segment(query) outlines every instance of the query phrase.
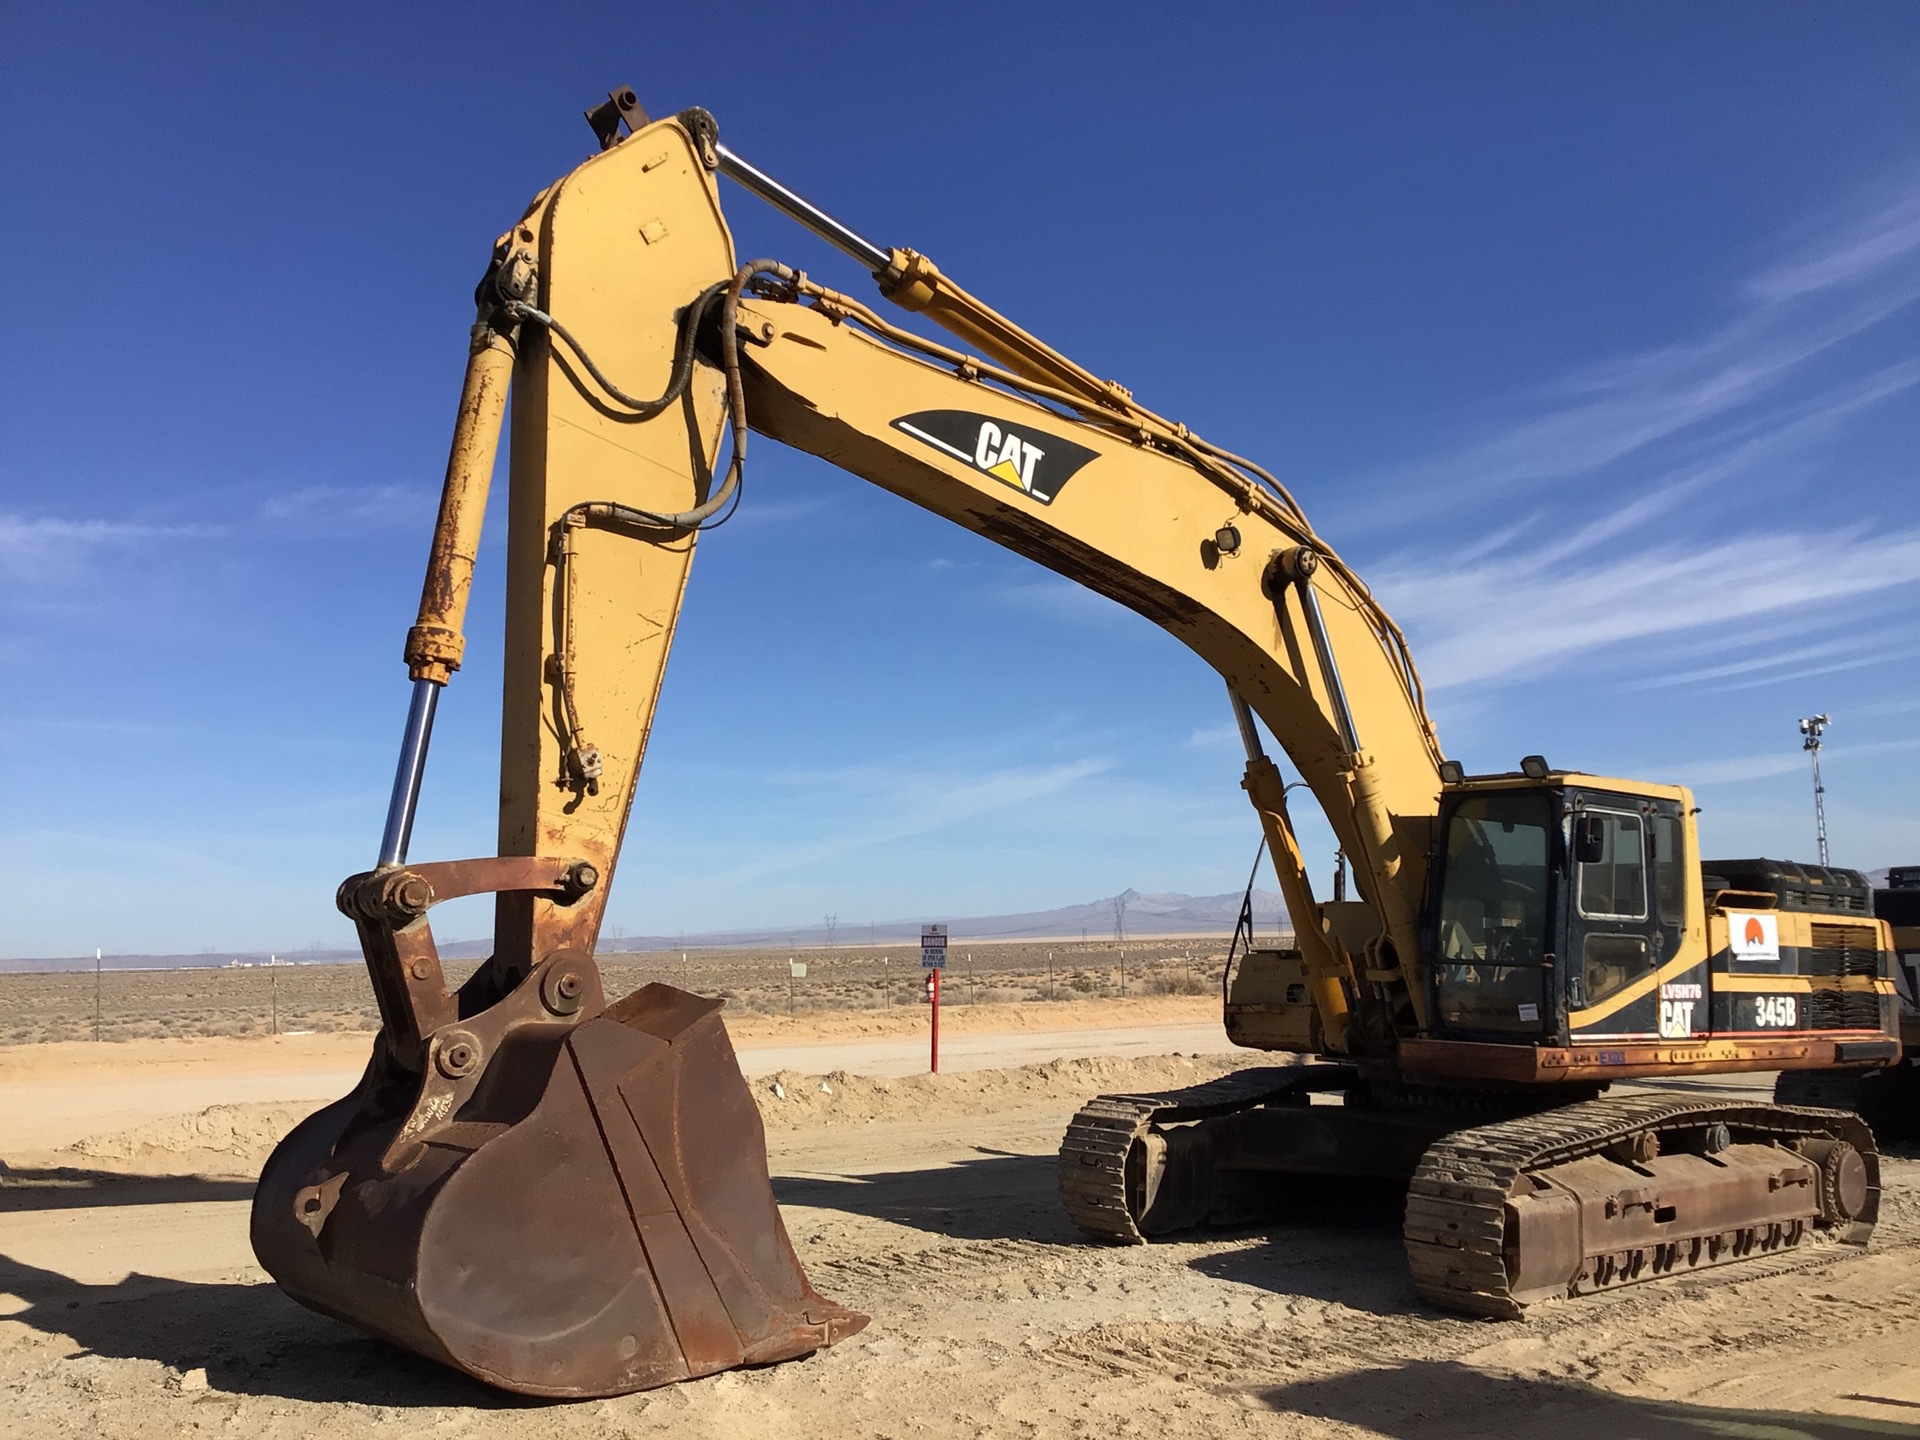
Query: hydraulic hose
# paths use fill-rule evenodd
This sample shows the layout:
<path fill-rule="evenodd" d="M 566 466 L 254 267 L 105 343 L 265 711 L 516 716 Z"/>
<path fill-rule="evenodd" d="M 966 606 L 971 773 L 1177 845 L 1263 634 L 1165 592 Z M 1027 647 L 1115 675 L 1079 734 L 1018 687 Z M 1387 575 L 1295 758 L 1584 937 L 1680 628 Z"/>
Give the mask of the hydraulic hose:
<path fill-rule="evenodd" d="M 579 343 L 552 317 L 522 305 L 520 317 L 546 326 L 566 344 L 605 391 L 643 420 L 654 418 L 683 395 L 690 380 L 699 328 L 713 299 L 721 297 L 719 340 L 726 383 L 731 452 L 723 481 L 702 504 L 681 512 L 656 512 L 611 501 L 583 502 L 571 507 L 556 519 L 554 530 L 558 682 L 567 733 L 567 765 L 572 778 L 590 794 L 597 793 L 601 763 L 598 750 L 588 740 L 578 712 L 574 681 L 571 576 L 575 560 L 571 530 L 580 523 L 674 532 L 699 531 L 725 521 L 741 494 L 748 430 L 737 327 L 739 301 L 749 281 L 766 274 L 785 285 L 799 278 L 788 266 L 769 260 L 756 260 L 742 267 L 732 278 L 703 292 L 684 314 L 669 389 L 656 401 L 636 401 L 610 382 Z"/>

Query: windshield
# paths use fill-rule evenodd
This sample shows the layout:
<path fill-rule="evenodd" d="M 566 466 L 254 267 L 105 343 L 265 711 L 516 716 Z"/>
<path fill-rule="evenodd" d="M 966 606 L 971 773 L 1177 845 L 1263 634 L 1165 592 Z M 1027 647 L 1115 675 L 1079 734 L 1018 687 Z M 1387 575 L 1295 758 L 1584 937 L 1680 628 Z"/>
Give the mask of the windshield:
<path fill-rule="evenodd" d="M 1465 798 L 1449 814 L 1436 909 L 1437 986 L 1442 1020 L 1461 1029 L 1539 1031 L 1544 1017 L 1540 967 L 1547 948 L 1549 833 L 1554 811 L 1548 796 L 1538 793 L 1508 793 Z"/>

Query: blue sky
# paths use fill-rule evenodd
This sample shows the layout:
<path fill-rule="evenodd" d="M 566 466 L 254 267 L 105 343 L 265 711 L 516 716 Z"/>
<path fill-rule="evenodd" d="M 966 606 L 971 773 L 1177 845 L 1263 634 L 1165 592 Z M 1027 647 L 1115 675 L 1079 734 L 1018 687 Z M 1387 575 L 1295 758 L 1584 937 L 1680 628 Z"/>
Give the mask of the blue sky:
<path fill-rule="evenodd" d="M 579 111 L 625 81 L 656 114 L 703 103 L 732 146 L 882 243 L 915 245 L 987 300 L 1157 409 L 1276 470 L 1409 630 L 1448 753 L 1491 770 L 1536 750 L 1563 764 L 1696 786 L 1707 853 L 1812 856 L 1809 786 L 1794 720 L 1829 711 L 1828 802 L 1836 864 L 1920 862 L 1920 6 L 1849 4 L 946 7 L 606 6 L 0 6 L 0 174 L 12 199 L 10 318 L 0 391 L 0 955 L 350 945 L 333 886 L 373 859 L 406 691 L 399 645 L 413 612 L 478 276 L 492 237 L 592 145 Z M 820 463 L 761 443 L 739 519 L 703 541 L 608 922 L 632 933 L 1027 910 L 1139 888 L 1214 893 L 1241 885 L 1257 839 L 1219 682 L 1149 624 Z M 445 697 L 414 856 L 492 853 L 500 602 L 496 524 L 475 605 L 470 662 Z M 775 254 L 854 290 L 855 268 L 734 190 L 724 196 L 742 254 Z M 1303 825 L 1316 875 L 1331 868 L 1328 832 Z M 441 931 L 480 933 L 474 910 Z"/>

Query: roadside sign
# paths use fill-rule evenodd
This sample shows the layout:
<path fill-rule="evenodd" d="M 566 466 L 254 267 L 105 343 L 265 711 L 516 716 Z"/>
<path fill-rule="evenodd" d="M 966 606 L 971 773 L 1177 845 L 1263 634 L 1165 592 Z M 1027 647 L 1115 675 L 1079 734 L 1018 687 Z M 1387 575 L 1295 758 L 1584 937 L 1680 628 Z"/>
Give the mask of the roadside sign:
<path fill-rule="evenodd" d="M 790 961 L 790 969 L 791 979 L 805 978 L 807 971 L 807 964 L 804 962 Z"/>
<path fill-rule="evenodd" d="M 946 964 L 947 928 L 944 924 L 932 925 L 923 925 L 921 940 L 921 964 L 923 969 L 942 970 Z"/>

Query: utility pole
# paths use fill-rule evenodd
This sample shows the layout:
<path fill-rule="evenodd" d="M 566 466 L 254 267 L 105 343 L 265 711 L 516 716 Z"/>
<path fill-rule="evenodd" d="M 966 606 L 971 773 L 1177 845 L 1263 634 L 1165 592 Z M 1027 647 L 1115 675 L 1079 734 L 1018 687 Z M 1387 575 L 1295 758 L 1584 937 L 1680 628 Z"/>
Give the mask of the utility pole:
<path fill-rule="evenodd" d="M 1830 723 L 1830 716 L 1824 713 L 1812 717 L 1802 718 L 1797 723 L 1803 738 L 1803 749 L 1810 754 L 1812 772 L 1817 845 L 1821 867 L 1829 865 L 1828 837 L 1824 809 L 1824 787 L 1821 775 L 1820 762 L 1824 730 Z"/>
<path fill-rule="evenodd" d="M 101 1038 L 101 949 L 97 947 L 96 954 L 95 977 L 96 977 L 93 1034 L 94 1041 L 99 1042 Z"/>

